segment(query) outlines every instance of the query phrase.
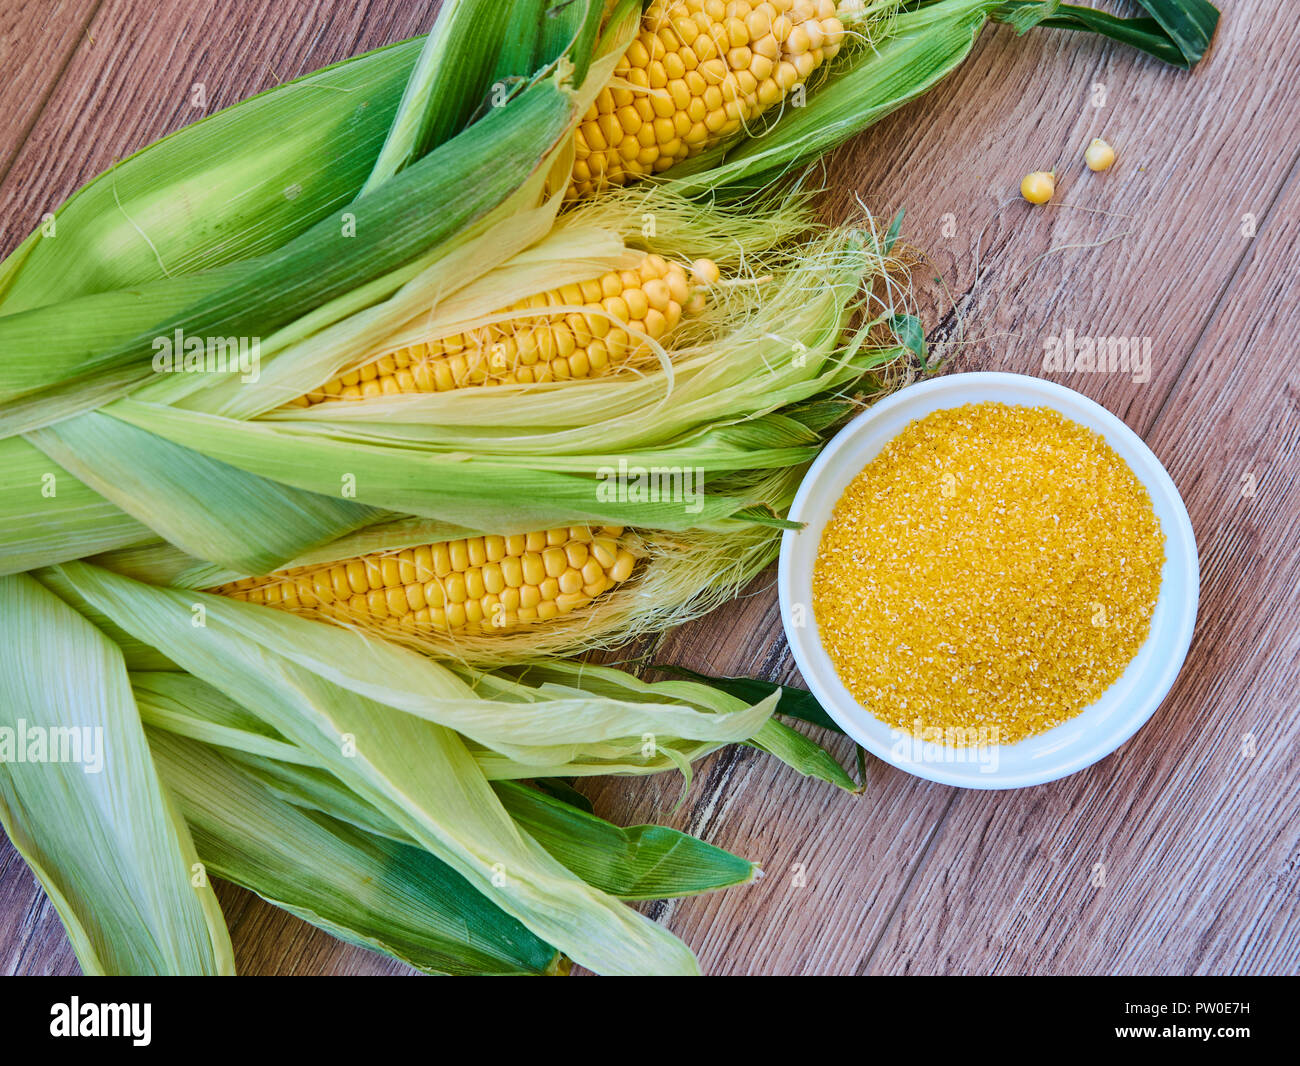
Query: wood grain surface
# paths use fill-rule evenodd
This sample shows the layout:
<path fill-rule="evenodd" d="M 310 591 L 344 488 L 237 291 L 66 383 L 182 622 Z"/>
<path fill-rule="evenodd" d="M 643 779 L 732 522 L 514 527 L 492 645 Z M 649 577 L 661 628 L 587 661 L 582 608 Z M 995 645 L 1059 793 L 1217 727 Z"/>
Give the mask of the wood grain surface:
<path fill-rule="evenodd" d="M 1094 38 L 1054 31 L 987 30 L 967 63 L 938 89 L 837 151 L 826 163 L 829 213 L 906 211 L 905 233 L 931 260 L 919 277 L 927 326 L 948 370 L 995 369 L 1046 376 L 1095 398 L 1143 436 L 1170 471 L 1190 510 L 1202 563 L 1201 609 L 1191 652 L 1176 687 L 1148 725 L 1111 757 L 1063 781 L 1013 792 L 971 792 L 928 783 L 870 759 L 865 792 L 851 796 L 805 779 L 753 749 L 731 748 L 698 765 L 686 802 L 675 812 L 681 779 L 595 779 L 584 786 L 600 814 L 622 823 L 657 821 L 681 827 L 762 863 L 766 876 L 745 889 L 643 906 L 693 947 L 710 974 L 1300 973 L 1300 382 L 1293 355 L 1300 305 L 1300 22 L 1278 18 L 1269 0 L 1228 0 L 1212 53 L 1189 75 Z M 12 0 L 0 16 L 0 254 L 7 253 L 81 182 L 154 138 L 282 79 L 428 28 L 430 4 L 395 0 L 350 4 L 287 0 Z M 801 684 L 783 639 L 771 574 L 729 605 L 658 640 L 655 660 Z M 339 942 L 232 886 L 218 886 L 242 974 L 411 973 L 405 966 Z M 53 910 L 8 842 L 0 839 L 0 974 L 74 974 L 78 968 Z M 1151 338 L 1151 375 L 1059 373 L 1043 369 L 1044 343 L 1065 334 Z M 1048 208 L 1031 208 L 1015 195 L 1025 171 L 1056 168 L 1060 192 Z M 1118 147 L 1119 163 L 1103 176 L 1082 167 L 1082 147 L 1101 134 Z M 820 734 L 847 766 L 852 745 Z M 191 106 L 196 82 L 205 83 L 206 110 Z"/>

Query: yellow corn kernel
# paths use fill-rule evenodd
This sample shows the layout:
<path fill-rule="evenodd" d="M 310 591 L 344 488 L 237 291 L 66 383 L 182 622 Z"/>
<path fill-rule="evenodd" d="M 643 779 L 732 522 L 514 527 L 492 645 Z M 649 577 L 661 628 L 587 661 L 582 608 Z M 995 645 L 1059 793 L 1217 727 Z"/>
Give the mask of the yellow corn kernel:
<path fill-rule="evenodd" d="M 697 286 L 712 284 L 719 275 L 715 264 L 702 259 L 688 269 L 654 254 L 644 254 L 636 269 L 614 271 L 527 297 L 496 313 L 510 316 L 499 323 L 446 338 L 413 344 L 369 359 L 287 405 L 304 410 L 320 404 L 443 392 L 464 388 L 592 378 L 622 370 L 650 354 L 645 344 L 627 344 L 620 327 L 631 322 L 644 323 L 648 309 L 664 313 L 673 303 L 701 310 L 704 300 L 692 300 L 691 277 Z M 570 308 L 561 314 L 552 308 Z M 673 318 L 664 331 L 677 324 Z"/>
<path fill-rule="evenodd" d="M 776 0 L 759 3 L 686 0 L 657 0 L 644 10 L 640 31 L 613 72 L 618 82 L 603 90 L 575 132 L 575 161 L 566 197 L 575 200 L 671 167 L 674 163 L 709 149 L 773 106 L 841 47 L 845 32 L 832 0 L 794 4 Z"/>
<path fill-rule="evenodd" d="M 622 543 L 623 527 L 572 526 L 505 536 L 474 537 L 374 553 L 334 563 L 286 569 L 260 578 L 245 578 L 217 587 L 211 591 L 253 603 L 298 612 L 352 626 L 369 625 L 410 635 L 457 630 L 488 634 L 503 633 L 525 622 L 550 620 L 580 608 L 634 573 L 637 557 Z"/>

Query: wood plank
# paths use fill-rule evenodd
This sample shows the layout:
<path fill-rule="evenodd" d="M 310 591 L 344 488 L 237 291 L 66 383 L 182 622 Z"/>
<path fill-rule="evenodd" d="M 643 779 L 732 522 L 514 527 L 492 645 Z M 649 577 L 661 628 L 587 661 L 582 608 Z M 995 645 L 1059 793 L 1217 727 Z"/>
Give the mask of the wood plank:
<path fill-rule="evenodd" d="M 1295 713 L 1300 683 L 1300 542 L 1294 534 L 1300 509 L 1300 389 L 1286 352 L 1300 322 L 1300 160 L 1282 198 L 1267 216 L 1245 263 L 1148 439 L 1187 499 L 1201 554 L 1202 600 L 1192 654 L 1168 702 L 1132 742 L 1087 772 L 1013 796 L 960 793 L 941 829 L 939 843 L 876 955 L 865 962 L 869 972 L 1044 973 L 1300 973 L 1300 896 L 1296 861 L 1300 851 L 1300 722 Z M 1246 474 L 1258 481 L 1253 497 L 1242 495 Z M 1093 883 L 1098 863 L 1104 864 L 1105 887 Z"/>
<path fill-rule="evenodd" d="M 6 75 L 0 86 L 0 184 L 4 178 L 17 152 L 40 113 L 89 26 L 99 0 L 18 0 L 7 4 L 0 12 L 0 67 Z"/>
<path fill-rule="evenodd" d="M 4 834 L 0 833 L 0 974 L 58 975 L 79 972 L 75 957 L 53 906 L 40 888 L 31 872 Z"/>

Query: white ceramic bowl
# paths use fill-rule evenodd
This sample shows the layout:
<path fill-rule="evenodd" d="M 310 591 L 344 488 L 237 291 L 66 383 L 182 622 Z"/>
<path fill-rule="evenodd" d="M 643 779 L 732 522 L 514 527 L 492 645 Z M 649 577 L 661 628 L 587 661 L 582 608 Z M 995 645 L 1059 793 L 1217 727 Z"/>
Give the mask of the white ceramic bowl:
<path fill-rule="evenodd" d="M 846 733 L 879 758 L 923 778 L 963 787 L 989 789 L 1018 788 L 1054 780 L 1085 768 L 1114 751 L 1149 719 L 1170 689 L 1185 658 L 1194 628 L 1200 590 L 1197 549 L 1188 513 L 1170 477 L 1143 441 L 1115 416 L 1081 394 L 1041 378 L 1003 373 L 971 373 L 945 376 L 905 388 L 854 419 L 827 446 L 805 476 L 789 516 L 806 524 L 802 530 L 785 532 L 781 546 L 778 581 L 783 624 L 795 660 L 811 692 Z M 871 715 L 845 688 L 821 643 L 812 606 L 812 572 L 824 526 L 847 485 L 907 424 L 940 409 L 981 402 L 1049 407 L 1100 434 L 1146 486 L 1166 539 L 1166 558 L 1148 638 L 1120 678 L 1093 704 L 1074 718 L 1046 732 L 1014 744 L 955 749 L 921 741 Z"/>

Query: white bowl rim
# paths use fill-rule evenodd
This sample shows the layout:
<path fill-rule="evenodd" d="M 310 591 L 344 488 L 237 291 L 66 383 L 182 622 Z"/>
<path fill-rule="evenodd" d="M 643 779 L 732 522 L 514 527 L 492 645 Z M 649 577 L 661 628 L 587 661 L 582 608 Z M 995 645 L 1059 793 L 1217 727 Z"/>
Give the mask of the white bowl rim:
<path fill-rule="evenodd" d="M 1167 553 L 1150 634 L 1126 671 L 1097 702 L 1067 722 L 1016 744 L 999 746 L 999 752 L 1013 752 L 1025 745 L 1043 744 L 1064 730 L 1090 734 L 1026 770 L 1003 772 L 969 771 L 970 762 L 943 762 L 942 749 L 925 741 L 918 745 L 932 756 L 918 760 L 897 757 L 869 723 L 891 728 L 860 705 L 844 687 L 820 642 L 811 609 L 811 569 L 806 577 L 807 596 L 797 599 L 793 557 L 797 538 L 810 530 L 788 530 L 783 534 L 778 565 L 778 588 L 783 626 L 793 658 L 814 697 L 849 736 L 880 759 L 917 776 L 945 784 L 978 789 L 1012 789 L 1045 783 L 1078 772 L 1112 753 L 1150 719 L 1174 684 L 1191 643 L 1199 604 L 1199 563 L 1194 532 L 1183 500 L 1167 471 L 1143 440 L 1117 416 L 1084 395 L 1059 384 L 1033 376 L 999 372 L 954 373 L 906 386 L 854 418 L 828 443 L 806 473 L 789 511 L 792 520 L 803 521 L 828 469 L 871 429 L 900 408 L 920 408 L 884 440 L 892 439 L 903 426 L 936 410 L 989 401 L 1050 408 L 1100 433 L 1146 487 L 1161 519 Z M 1087 720 L 1105 702 L 1108 695 L 1123 686 L 1134 691 L 1131 709 L 1109 712 L 1097 728 Z M 1157 620 L 1167 655 L 1130 677 L 1157 637 Z M 794 603 L 806 603 L 810 624 L 795 626 L 791 618 Z M 1002 399 L 970 396 L 979 392 L 1006 392 Z M 880 448 L 863 456 L 854 471 L 861 470 Z M 833 491 L 832 508 L 841 496 L 846 480 Z"/>

